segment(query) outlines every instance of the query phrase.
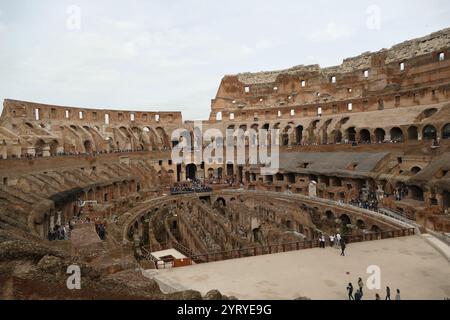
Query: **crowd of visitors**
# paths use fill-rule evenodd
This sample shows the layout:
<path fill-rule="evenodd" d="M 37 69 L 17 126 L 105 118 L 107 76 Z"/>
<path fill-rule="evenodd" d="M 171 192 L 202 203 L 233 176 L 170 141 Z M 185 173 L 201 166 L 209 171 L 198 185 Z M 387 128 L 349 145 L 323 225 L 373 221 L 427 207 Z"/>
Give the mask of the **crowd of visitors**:
<path fill-rule="evenodd" d="M 181 182 L 176 183 L 171 189 L 171 193 L 172 195 L 176 194 L 193 193 L 211 192 L 213 190 L 208 185 L 198 179 L 189 179 L 188 177 L 188 180 Z"/>
<path fill-rule="evenodd" d="M 350 300 L 362 300 L 362 299 L 364 295 L 363 291 L 364 283 L 361 277 L 359 277 L 357 282 L 358 286 L 358 288 L 354 294 L 354 288 L 351 282 L 349 283 L 348 284 L 346 289 L 347 291 L 349 301 Z M 389 286 L 386 286 L 386 295 L 385 300 L 391 300 L 391 290 Z M 395 300 L 401 300 L 400 294 L 400 290 L 396 288 L 396 293 Z M 380 294 L 376 293 L 375 296 L 375 300 L 381 300 Z"/>
<path fill-rule="evenodd" d="M 62 226 L 58 225 L 54 225 L 53 230 L 48 230 L 48 240 L 50 241 L 63 240 L 69 240 L 70 238 L 71 230 L 74 228 L 68 223 Z"/>
<path fill-rule="evenodd" d="M 401 185 L 395 188 L 393 193 L 396 201 L 400 201 L 405 198 L 408 194 L 408 190 L 406 186 L 407 185 L 402 184 Z"/>
<path fill-rule="evenodd" d="M 330 247 L 339 248 L 341 249 L 341 256 L 345 256 L 346 242 L 344 238 L 338 233 L 337 235 L 331 234 L 329 237 L 329 243 Z M 326 238 L 324 234 L 322 234 L 319 238 L 319 248 L 323 248 L 323 250 L 326 246 Z"/>

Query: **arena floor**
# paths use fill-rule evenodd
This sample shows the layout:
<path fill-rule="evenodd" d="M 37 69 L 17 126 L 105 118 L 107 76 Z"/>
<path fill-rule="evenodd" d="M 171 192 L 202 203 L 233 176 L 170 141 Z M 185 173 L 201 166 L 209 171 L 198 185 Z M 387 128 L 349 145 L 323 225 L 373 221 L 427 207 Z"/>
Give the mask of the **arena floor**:
<path fill-rule="evenodd" d="M 191 266 L 157 271 L 156 278 L 160 281 L 181 288 L 198 290 L 203 294 L 212 289 L 217 289 L 227 295 L 233 295 L 240 299 L 294 299 L 300 297 L 307 297 L 313 299 L 347 299 L 346 288 L 349 281 L 357 288 L 357 278 L 361 276 L 365 282 L 369 275 L 366 271 L 367 267 L 373 265 L 379 266 L 381 271 L 381 290 L 369 290 L 365 287 L 363 300 L 373 300 L 377 292 L 384 299 L 386 285 L 390 286 L 392 299 L 394 299 L 396 289 L 400 288 L 402 300 L 419 299 L 442 299 L 450 297 L 450 263 L 420 236 L 400 238 L 352 244 L 348 245 L 345 258 L 340 256 L 340 250 L 334 248 L 314 249 L 195 265 Z"/>

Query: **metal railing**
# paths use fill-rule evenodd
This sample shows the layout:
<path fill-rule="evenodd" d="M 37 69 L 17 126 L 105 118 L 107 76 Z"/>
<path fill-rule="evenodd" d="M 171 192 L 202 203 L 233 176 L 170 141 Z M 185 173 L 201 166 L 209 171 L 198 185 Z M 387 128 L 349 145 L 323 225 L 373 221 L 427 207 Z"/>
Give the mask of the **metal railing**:
<path fill-rule="evenodd" d="M 203 263 L 248 257 L 270 254 L 294 251 L 319 247 L 319 239 L 314 240 L 307 240 L 288 243 L 253 247 L 226 251 L 205 253 L 206 254 L 198 254 L 190 257 L 195 263 Z M 406 229 L 400 229 L 389 231 L 359 235 L 347 236 L 343 237 L 347 244 L 352 243 L 385 239 L 415 235 L 415 228 L 408 228 Z M 327 240 L 328 247 L 330 244 L 328 240 Z"/>

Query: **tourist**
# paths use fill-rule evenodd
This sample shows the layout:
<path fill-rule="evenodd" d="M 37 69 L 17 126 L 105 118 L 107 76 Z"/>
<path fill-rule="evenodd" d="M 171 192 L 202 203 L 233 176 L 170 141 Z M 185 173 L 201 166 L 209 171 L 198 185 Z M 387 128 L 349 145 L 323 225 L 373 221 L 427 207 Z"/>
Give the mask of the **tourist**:
<path fill-rule="evenodd" d="M 335 239 L 335 236 L 334 235 L 330 235 L 329 239 L 330 241 L 330 247 L 333 247 Z"/>
<path fill-rule="evenodd" d="M 338 233 L 336 236 L 336 247 L 338 247 L 340 245 L 341 241 L 341 235 Z"/>
<path fill-rule="evenodd" d="M 377 292 L 375 295 L 375 300 L 381 300 L 380 296 Z"/>
<path fill-rule="evenodd" d="M 400 294 L 400 290 L 398 289 L 397 288 L 396 293 L 395 300 L 401 300 Z"/>
<path fill-rule="evenodd" d="M 361 292 L 362 294 L 362 290 L 363 286 L 364 285 L 361 277 L 359 277 L 358 282 L 359 289 Z"/>
<path fill-rule="evenodd" d="M 344 239 L 341 239 L 341 254 L 339 255 L 344 256 L 345 256 L 346 243 L 345 243 Z"/>
<path fill-rule="evenodd" d="M 347 287 L 348 296 L 349 300 L 354 300 L 353 293 L 353 288 L 352 283 L 349 283 Z"/>
<path fill-rule="evenodd" d="M 325 239 L 324 235 L 321 235 L 319 239 L 319 247 L 321 248 L 325 248 Z"/>
<path fill-rule="evenodd" d="M 390 294 L 391 295 L 390 287 L 388 285 L 386 288 L 386 296 L 385 300 L 391 300 Z"/>
<path fill-rule="evenodd" d="M 354 300 L 362 300 L 362 292 L 358 289 L 355 294 L 354 296 Z"/>

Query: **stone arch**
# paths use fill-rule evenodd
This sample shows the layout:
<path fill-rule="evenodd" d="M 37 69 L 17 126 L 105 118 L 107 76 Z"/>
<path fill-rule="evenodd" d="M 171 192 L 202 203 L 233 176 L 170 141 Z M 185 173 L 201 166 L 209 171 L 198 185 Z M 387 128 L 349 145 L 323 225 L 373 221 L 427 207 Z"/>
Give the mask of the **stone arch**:
<path fill-rule="evenodd" d="M 35 150 L 35 154 L 38 156 L 42 156 L 43 154 L 44 148 L 46 144 L 43 139 L 39 139 L 35 142 L 34 146 Z"/>
<path fill-rule="evenodd" d="M 346 214 L 341 214 L 340 217 L 341 222 L 342 226 L 346 226 L 350 224 L 351 224 L 351 220 L 349 216 Z"/>
<path fill-rule="evenodd" d="M 226 207 L 226 202 L 224 198 L 222 197 L 220 197 L 216 199 L 215 202 L 215 207 L 219 208 L 222 207 Z"/>
<path fill-rule="evenodd" d="M 411 126 L 407 129 L 408 139 L 408 140 L 413 141 L 417 141 L 418 139 L 418 130 L 416 126 Z"/>
<path fill-rule="evenodd" d="M 336 218 L 336 217 L 333 211 L 329 210 L 328 209 L 325 213 L 326 218 L 330 221 L 334 221 Z"/>
<path fill-rule="evenodd" d="M 287 125 L 283 130 L 281 137 L 281 145 L 284 146 L 288 146 L 289 144 L 289 136 L 292 130 L 292 127 L 289 125 Z"/>
<path fill-rule="evenodd" d="M 370 229 L 371 232 L 379 234 L 377 233 L 381 233 L 381 229 L 378 225 L 374 224 L 373 224 Z"/>
<path fill-rule="evenodd" d="M 424 193 L 422 189 L 422 188 L 412 185 L 414 186 L 409 186 L 410 194 L 411 194 L 411 198 L 418 201 L 424 201 Z"/>
<path fill-rule="evenodd" d="M 411 168 L 411 172 L 414 174 L 415 174 L 419 173 L 422 169 L 420 167 L 416 166 L 415 166 Z"/>
<path fill-rule="evenodd" d="M 362 129 L 361 131 L 360 129 L 360 142 L 363 143 L 371 143 L 371 136 L 370 131 L 366 129 Z"/>
<path fill-rule="evenodd" d="M 359 218 L 356 222 L 357 227 L 362 230 L 366 229 L 366 222 L 365 224 L 364 220 L 360 219 Z"/>
<path fill-rule="evenodd" d="M 450 139 L 450 123 L 447 123 L 447 124 L 443 126 L 442 131 L 442 139 Z"/>
<path fill-rule="evenodd" d="M 432 125 L 426 125 L 423 129 L 423 139 L 426 140 L 432 140 L 437 138 L 437 133 L 436 128 Z"/>
<path fill-rule="evenodd" d="M 212 179 L 213 177 L 214 179 L 214 169 L 212 168 L 208 168 L 207 172 L 208 176 L 208 178 Z"/>
<path fill-rule="evenodd" d="M 350 143 L 351 142 L 355 142 L 356 140 L 356 131 L 355 127 L 349 127 L 346 131 L 346 136 Z"/>
<path fill-rule="evenodd" d="M 390 135 L 391 141 L 398 142 L 403 142 L 403 131 L 398 127 L 393 127 L 390 131 Z"/>
<path fill-rule="evenodd" d="M 303 135 L 303 127 L 302 125 L 298 125 L 295 130 L 295 134 L 296 144 L 300 145 L 302 143 Z"/>
<path fill-rule="evenodd" d="M 335 144 L 340 143 L 342 143 L 342 132 L 340 130 L 336 129 L 332 131 L 333 141 Z"/>
<path fill-rule="evenodd" d="M 159 141 L 163 147 L 170 147 L 169 138 L 165 131 L 162 127 L 157 127 L 156 130 L 157 134 L 159 138 Z"/>
<path fill-rule="evenodd" d="M 191 180 L 196 178 L 197 172 L 197 166 L 193 163 L 191 163 L 186 165 L 186 178 L 192 179 Z"/>
<path fill-rule="evenodd" d="M 375 133 L 375 140 L 377 143 L 381 143 L 384 142 L 385 138 L 385 130 L 381 128 L 377 128 L 374 133 Z"/>
<path fill-rule="evenodd" d="M 50 154 L 52 155 L 56 155 L 58 152 L 59 142 L 55 139 L 50 142 Z"/>
<path fill-rule="evenodd" d="M 85 152 L 86 153 L 92 153 L 93 151 L 93 146 L 91 141 L 89 140 L 85 140 L 83 144 Z"/>

